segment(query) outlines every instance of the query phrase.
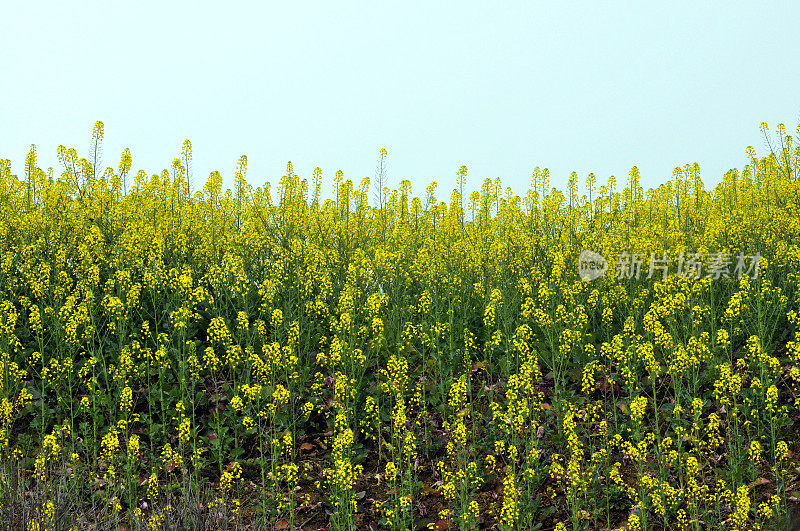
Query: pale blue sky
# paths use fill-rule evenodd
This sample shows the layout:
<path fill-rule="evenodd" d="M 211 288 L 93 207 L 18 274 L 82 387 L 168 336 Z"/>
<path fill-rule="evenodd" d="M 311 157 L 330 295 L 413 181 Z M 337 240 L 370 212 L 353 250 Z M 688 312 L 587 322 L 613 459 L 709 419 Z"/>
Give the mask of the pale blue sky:
<path fill-rule="evenodd" d="M 204 183 L 211 170 L 219 169 L 230 187 L 237 157 L 248 155 L 248 181 L 255 186 L 279 180 L 289 159 L 300 176 L 310 178 L 314 166 L 322 167 L 328 192 L 336 169 L 358 183 L 363 176 L 374 176 L 379 147 L 387 146 L 389 184 L 410 178 L 418 195 L 431 180 L 439 181 L 439 199 L 448 199 L 459 165 L 467 164 L 472 189 L 486 177 L 500 177 L 519 194 L 528 188 L 533 167 L 549 167 L 554 185 L 564 188 L 570 171 L 577 171 L 581 181 L 593 171 L 602 185 L 612 173 L 623 182 L 633 164 L 639 166 L 645 188 L 668 180 L 675 166 L 698 161 L 708 188 L 729 168 L 744 166 L 748 144 L 764 153 L 759 123 L 766 120 L 772 130 L 782 120 L 793 135 L 800 113 L 798 3 L 654 2 L 399 2 L 392 6 L 376 2 L 296 2 L 3 2 L 0 15 L 0 157 L 12 159 L 14 172 L 21 174 L 25 155 L 31 142 L 38 146 L 41 167 L 57 166 L 56 149 L 60 143 L 86 154 L 93 121 L 105 121 L 104 164 L 117 166 L 122 149 L 131 147 L 135 171 L 142 168 L 152 174 L 170 166 L 186 137 L 194 144 L 194 186 Z"/>

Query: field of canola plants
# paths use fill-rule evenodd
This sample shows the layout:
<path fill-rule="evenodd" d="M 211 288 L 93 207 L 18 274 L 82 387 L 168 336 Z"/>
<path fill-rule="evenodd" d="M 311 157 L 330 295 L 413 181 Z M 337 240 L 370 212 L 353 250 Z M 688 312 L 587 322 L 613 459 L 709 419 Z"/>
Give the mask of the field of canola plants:
<path fill-rule="evenodd" d="M 337 171 L 332 199 L 321 200 L 322 171 L 302 180 L 289 165 L 275 190 L 246 184 L 246 156 L 236 164 L 234 189 L 222 192 L 222 175 L 213 171 L 202 189 L 190 186 L 191 142 L 161 174 L 131 173 L 132 157 L 126 149 L 117 168 L 100 165 L 104 125 L 96 122 L 87 158 L 62 146 L 58 150 L 59 169 L 40 169 L 32 146 L 21 177 L 11 174 L 10 160 L 0 161 L 0 524 L 6 528 L 27 530 L 240 529 L 431 529 L 568 530 L 601 529 L 794 529 L 800 495 L 800 291 L 800 151 L 780 123 L 769 154 L 760 158 L 751 146 L 744 169 L 728 171 L 714 190 L 705 190 L 697 164 L 676 168 L 670 181 L 644 192 L 635 166 L 619 189 L 613 177 L 600 187 L 591 173 L 581 185 L 573 172 L 566 193 L 550 187 L 548 170 L 534 169 L 530 188 L 522 198 L 490 178 L 467 197 L 468 168 L 455 173 L 448 201 L 439 200 L 435 181 L 417 198 L 406 180 L 395 190 L 364 180 L 357 186 Z M 578 257 L 586 249 L 607 258 L 607 273 L 589 282 L 578 276 Z M 387 152 L 380 150 L 378 182 L 384 182 Z"/>

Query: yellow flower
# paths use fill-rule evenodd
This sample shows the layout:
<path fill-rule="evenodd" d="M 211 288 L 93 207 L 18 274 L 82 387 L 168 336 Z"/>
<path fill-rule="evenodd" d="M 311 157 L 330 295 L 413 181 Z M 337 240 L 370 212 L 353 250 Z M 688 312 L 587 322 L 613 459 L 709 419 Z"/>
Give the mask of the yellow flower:
<path fill-rule="evenodd" d="M 752 440 L 748 448 L 748 457 L 751 462 L 756 466 L 759 464 L 762 450 L 761 445 L 758 441 Z"/>

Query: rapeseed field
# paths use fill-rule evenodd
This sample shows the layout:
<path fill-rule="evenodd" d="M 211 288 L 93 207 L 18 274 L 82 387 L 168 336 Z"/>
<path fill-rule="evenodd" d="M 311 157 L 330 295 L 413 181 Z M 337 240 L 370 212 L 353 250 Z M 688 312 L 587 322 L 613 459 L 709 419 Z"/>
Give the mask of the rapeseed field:
<path fill-rule="evenodd" d="M 669 181 L 645 191 L 635 166 L 625 179 L 570 176 L 566 190 L 553 189 L 548 169 L 535 168 L 526 194 L 517 196 L 498 179 L 485 179 L 474 193 L 466 165 L 445 180 L 415 196 L 407 180 L 394 189 L 315 170 L 308 179 L 296 175 L 290 162 L 275 189 L 247 184 L 245 155 L 235 165 L 234 190 L 222 190 L 222 175 L 214 171 L 202 187 L 191 185 L 192 148 L 188 139 L 168 170 L 132 174 L 133 157 L 127 149 L 116 168 L 98 164 L 104 131 L 97 121 L 87 155 L 59 146 L 59 168 L 42 170 L 32 146 L 21 176 L 12 175 L 10 161 L 0 160 L 0 523 L 11 530 L 277 529 L 376 530 L 793 529 L 800 493 L 800 428 L 800 151 L 780 123 L 777 150 L 762 156 L 747 147 L 748 165 L 728 172 L 712 190 L 705 187 L 697 164 L 677 167 Z M 381 169 L 389 155 L 383 148 L 377 155 Z"/>

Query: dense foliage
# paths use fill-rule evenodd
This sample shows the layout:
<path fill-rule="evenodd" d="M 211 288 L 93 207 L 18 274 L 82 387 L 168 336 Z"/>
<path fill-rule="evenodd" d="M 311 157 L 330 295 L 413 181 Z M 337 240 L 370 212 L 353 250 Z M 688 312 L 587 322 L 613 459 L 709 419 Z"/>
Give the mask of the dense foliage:
<path fill-rule="evenodd" d="M 644 191 L 635 166 L 620 191 L 613 177 L 603 187 L 589 174 L 582 195 L 574 172 L 565 192 L 550 188 L 548 170 L 534 169 L 530 190 L 521 198 L 491 178 L 466 198 L 467 167 L 460 167 L 448 202 L 438 200 L 434 182 L 417 198 L 406 180 L 395 191 L 384 187 L 386 150 L 379 153 L 378 188 L 335 175 L 333 199 L 321 201 L 322 171 L 302 181 L 289 163 L 276 191 L 247 185 L 245 156 L 236 165 L 234 190 L 222 191 L 222 177 L 214 171 L 201 190 L 190 187 L 191 145 L 188 140 L 168 171 L 130 175 L 133 159 L 126 149 L 117 169 L 100 165 L 103 129 L 97 122 L 87 158 L 60 146 L 58 171 L 40 169 L 32 147 L 21 178 L 11 174 L 10 161 L 0 160 L 0 510 L 3 524 L 16 529 L 354 529 L 608 529 L 772 529 L 787 525 L 796 501 L 800 367 L 800 180 L 800 152 L 779 125 L 781 152 L 760 158 L 748 147 L 749 165 L 728 172 L 714 190 L 705 190 L 697 164 L 676 168 L 669 183 Z M 604 255 L 611 269 L 595 281 L 580 280 L 577 259 L 584 248 Z M 642 253 L 640 278 L 621 273 L 623 253 Z M 683 256 L 696 256 L 701 275 L 676 274 Z M 648 275 L 652 256 L 673 261 L 669 274 Z M 736 256 L 762 257 L 757 267 L 743 272 Z M 727 257 L 732 261 L 728 270 L 708 266 Z"/>

